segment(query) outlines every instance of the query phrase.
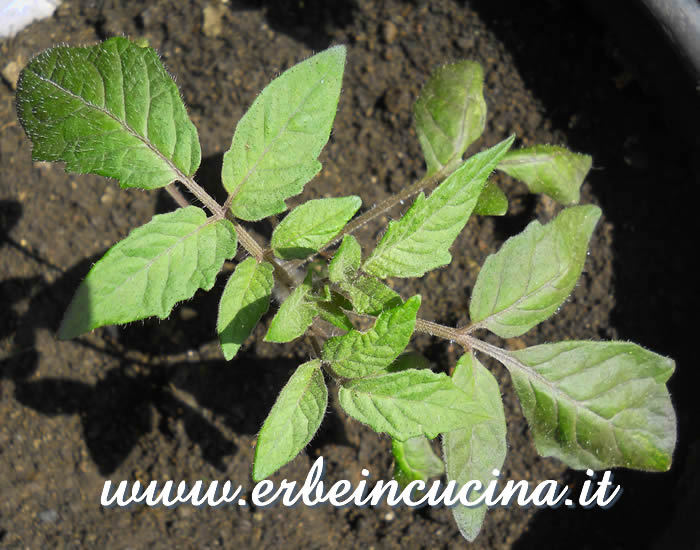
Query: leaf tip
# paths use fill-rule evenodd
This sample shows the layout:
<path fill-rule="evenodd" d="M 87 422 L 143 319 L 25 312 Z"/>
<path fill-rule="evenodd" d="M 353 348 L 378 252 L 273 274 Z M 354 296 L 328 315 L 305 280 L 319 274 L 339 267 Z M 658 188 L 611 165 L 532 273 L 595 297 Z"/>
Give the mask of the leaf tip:
<path fill-rule="evenodd" d="M 227 361 L 229 361 L 233 359 L 237 353 L 238 349 L 238 347 L 237 346 L 235 350 L 233 350 L 229 348 L 231 347 L 227 346 L 226 347 L 222 347 L 222 351 L 225 359 Z"/>
<path fill-rule="evenodd" d="M 84 281 L 79 287 L 63 317 L 57 332 L 57 338 L 62 341 L 69 340 L 88 332 L 96 327 L 92 321 L 89 308 L 85 303 L 89 304 L 89 293 Z"/>
<path fill-rule="evenodd" d="M 410 304 L 412 308 L 414 306 L 416 310 L 420 307 L 422 299 L 422 297 L 420 294 L 416 294 L 410 298 L 406 301 L 406 305 Z"/>
<path fill-rule="evenodd" d="M 71 322 L 64 318 L 57 332 L 57 338 L 62 341 L 71 340 L 84 332 L 86 332 L 75 328 L 74 323 Z"/>
<path fill-rule="evenodd" d="M 344 44 L 340 44 L 327 49 L 326 51 L 331 55 L 334 55 L 342 60 L 344 64 L 347 56 L 347 48 Z"/>
<path fill-rule="evenodd" d="M 261 471 L 263 468 L 259 466 L 259 461 L 254 459 L 252 473 L 251 475 L 254 482 L 258 483 L 262 481 L 267 478 L 269 474 L 264 474 Z"/>

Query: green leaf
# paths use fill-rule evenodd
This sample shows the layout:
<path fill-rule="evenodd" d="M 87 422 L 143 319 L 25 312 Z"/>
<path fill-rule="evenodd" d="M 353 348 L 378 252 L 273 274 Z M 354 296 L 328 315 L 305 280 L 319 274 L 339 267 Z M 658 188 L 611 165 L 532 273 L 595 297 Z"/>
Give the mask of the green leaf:
<path fill-rule="evenodd" d="M 461 357 L 453 374 L 453 380 L 456 386 L 466 393 L 472 401 L 491 417 L 477 422 L 462 429 L 449 432 L 443 435 L 443 445 L 448 481 L 455 480 L 460 487 L 472 480 L 480 481 L 484 489 L 493 478 L 492 471 L 501 469 L 505 459 L 507 449 L 505 415 L 499 387 L 495 378 L 471 353 Z M 467 540 L 473 541 L 479 532 L 487 510 L 484 504 L 477 507 L 468 507 L 458 504 L 451 510 L 460 531 Z M 476 499 L 484 490 L 470 492 L 470 500 Z"/>
<path fill-rule="evenodd" d="M 122 187 L 159 188 L 194 174 L 200 164 L 201 154 L 196 128 L 189 119 L 177 87 L 153 49 L 140 47 L 122 37 L 115 37 L 91 47 L 54 47 L 35 57 L 21 73 L 16 97 L 18 116 L 27 134 L 34 144 L 33 160 L 64 161 L 68 172 L 97 174 L 117 179 Z"/>
<path fill-rule="evenodd" d="M 501 189 L 494 183 L 487 181 L 474 209 L 474 214 L 485 216 L 502 216 L 506 214 L 508 209 L 508 199 Z"/>
<path fill-rule="evenodd" d="M 177 302 L 191 298 L 198 289 L 210 290 L 225 260 L 235 254 L 237 241 L 234 227 L 229 220 L 208 218 L 202 209 L 191 206 L 167 214 L 157 215 L 147 224 L 134 230 L 124 239 L 112 247 L 93 267 L 78 289 L 61 324 L 58 335 L 62 339 L 69 339 L 101 326 L 126 323 L 155 315 L 164 320 Z"/>
<path fill-rule="evenodd" d="M 402 305 L 379 314 L 373 327 L 365 332 L 353 330 L 344 335 L 331 338 L 325 343 L 323 350 L 323 360 L 331 364 L 332 369 L 337 375 L 348 378 L 359 378 L 387 372 L 387 368 L 407 346 L 415 326 L 416 317 L 422 298 L 416 294 Z"/>
<path fill-rule="evenodd" d="M 341 297 L 343 302 L 345 301 L 343 297 L 333 292 L 331 301 L 321 301 L 316 303 L 319 316 L 326 321 L 337 327 L 347 331 L 353 330 L 354 326 L 342 309 L 340 305 Z"/>
<path fill-rule="evenodd" d="M 442 461 L 434 452 L 427 438 L 420 436 L 403 441 L 392 440 L 392 451 L 395 461 L 394 472 L 393 476 L 403 488 L 411 482 L 417 480 L 427 482 L 429 478 L 441 475 L 444 471 L 444 465 Z"/>
<path fill-rule="evenodd" d="M 562 147 L 547 145 L 539 145 L 532 147 L 509 152 L 500 163 L 497 168 L 514 178 L 524 182 L 532 193 L 545 193 L 562 204 L 567 205 L 578 204 L 580 197 L 580 188 L 591 167 L 592 160 L 590 156 L 572 152 Z"/>
<path fill-rule="evenodd" d="M 362 254 L 360 245 L 354 236 L 350 235 L 345 235 L 329 266 L 329 277 L 332 282 L 342 282 L 353 277 L 360 267 Z"/>
<path fill-rule="evenodd" d="M 488 177 L 513 142 L 512 136 L 499 144 L 468 159 L 431 193 L 427 200 L 421 192 L 411 207 L 400 220 L 390 222 L 387 231 L 369 258 L 364 262 L 363 270 L 380 278 L 393 277 L 420 277 L 430 270 L 449 264 L 452 258 L 449 249 L 466 224 L 477 202 Z"/>
<path fill-rule="evenodd" d="M 383 311 L 399 306 L 403 303 L 401 297 L 394 291 L 375 277 L 367 275 L 359 271 L 361 260 L 361 248 L 356 239 L 351 235 L 346 235 L 329 266 L 329 277 L 347 296 L 356 312 L 362 314 L 377 315 Z"/>
<path fill-rule="evenodd" d="M 222 172 L 222 181 L 227 191 L 233 195 L 231 206 L 234 216 L 246 220 L 258 220 L 286 210 L 285 199 L 300 193 L 304 185 L 320 171 L 322 165 L 316 160 L 328 139 L 337 108 L 346 55 L 345 46 L 336 46 L 320 53 L 292 67 L 270 83 L 261 93 L 237 125 L 231 148 L 225 153 Z"/>
<path fill-rule="evenodd" d="M 353 309 L 360 314 L 377 315 L 382 312 L 401 305 L 402 301 L 400 296 L 386 285 L 377 279 L 362 273 L 358 273 L 356 277 L 348 281 L 338 283 L 339 287 L 345 292 L 353 305 Z"/>
<path fill-rule="evenodd" d="M 391 364 L 386 370 L 390 372 L 398 372 L 402 370 L 413 369 L 431 369 L 431 363 L 426 357 L 419 353 L 414 351 L 407 351 L 400 354 Z"/>
<path fill-rule="evenodd" d="M 566 208 L 551 222 L 543 226 L 537 220 L 530 223 L 523 232 L 507 240 L 498 252 L 488 257 L 479 274 L 471 297 L 470 316 L 477 327 L 484 327 L 504 338 L 519 336 L 540 322 L 551 316 L 569 295 L 576 283 L 584 266 L 589 240 L 601 213 L 598 207 L 591 205 Z"/>
<path fill-rule="evenodd" d="M 462 61 L 438 68 L 430 78 L 419 95 L 414 107 L 414 115 L 418 137 L 427 163 L 427 174 L 431 175 L 446 166 L 449 167 L 459 162 L 469 145 L 481 135 L 485 127 L 486 105 L 483 95 L 483 70 L 478 63 L 471 61 Z"/>
<path fill-rule="evenodd" d="M 386 433 L 395 439 L 402 441 L 423 435 L 431 439 L 442 433 L 468 426 L 487 415 L 471 402 L 466 394 L 455 386 L 451 378 L 442 373 L 436 373 L 426 370 L 408 370 L 370 378 L 355 379 L 343 382 L 339 391 L 339 401 L 344 410 L 351 416 L 370 427 L 377 432 Z"/>
<path fill-rule="evenodd" d="M 251 333 L 269 307 L 271 292 L 274 284 L 273 273 L 273 266 L 267 262 L 259 263 L 253 258 L 249 257 L 237 265 L 235 271 L 228 280 L 220 301 L 217 327 L 222 349 L 226 360 L 231 360 L 235 355 L 242 344 Z"/>
<path fill-rule="evenodd" d="M 361 199 L 355 196 L 319 199 L 307 201 L 290 212 L 274 230 L 271 240 L 271 246 L 277 256 L 283 259 L 303 259 L 316 252 L 340 232 L 361 206 Z"/>
<path fill-rule="evenodd" d="M 541 345 L 510 353 L 503 362 L 510 372 L 523 409 L 534 435 L 538 452 L 544 456 L 555 456 L 573 468 L 602 470 L 618 466 L 653 471 L 664 471 L 670 468 L 676 437 L 676 419 L 666 384 L 676 366 L 672 360 L 628 342 L 569 341 L 555 344 Z"/>
<path fill-rule="evenodd" d="M 273 319 L 264 340 L 270 342 L 282 343 L 291 341 L 304 334 L 307 329 L 313 322 L 314 317 L 318 314 L 317 307 L 312 295 L 312 270 L 309 269 L 305 279 L 300 285 L 296 287 L 282 304 Z"/>
<path fill-rule="evenodd" d="M 263 425 L 258 437 L 253 468 L 253 479 L 257 482 L 264 479 L 295 458 L 304 447 L 310 442 L 320 425 L 327 407 L 328 395 L 319 360 L 313 360 L 298 367 L 288 382 L 282 390 Z"/>

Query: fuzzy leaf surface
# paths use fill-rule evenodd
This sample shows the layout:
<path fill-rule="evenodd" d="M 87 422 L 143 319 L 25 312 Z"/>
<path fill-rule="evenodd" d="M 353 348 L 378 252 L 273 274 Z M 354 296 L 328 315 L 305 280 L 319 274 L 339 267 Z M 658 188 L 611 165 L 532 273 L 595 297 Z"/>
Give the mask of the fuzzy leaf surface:
<path fill-rule="evenodd" d="M 466 224 L 480 196 L 488 177 L 512 144 L 514 137 L 512 136 L 499 144 L 468 159 L 431 193 L 430 197 L 426 199 L 423 193 L 419 194 L 411 207 L 400 220 L 390 222 L 387 231 L 363 266 L 365 271 L 380 278 L 395 276 L 400 277 L 420 277 L 430 270 L 449 264 L 452 258 L 449 249 Z"/>
<path fill-rule="evenodd" d="M 580 188 L 591 167 L 592 160 L 590 156 L 572 152 L 563 147 L 548 145 L 539 145 L 509 152 L 500 163 L 497 168 L 514 178 L 524 182 L 532 193 L 545 193 L 563 205 L 569 205 L 578 204 L 580 197 Z"/>
<path fill-rule="evenodd" d="M 508 209 L 508 199 L 504 192 L 494 183 L 487 181 L 485 185 L 474 209 L 474 214 L 485 216 L 502 216 L 506 214 Z"/>
<path fill-rule="evenodd" d="M 96 174 L 117 179 L 122 187 L 159 188 L 185 176 L 192 176 L 199 166 L 201 154 L 197 131 L 188 116 L 177 87 L 152 48 L 138 46 L 124 37 L 114 37 L 92 47 L 54 47 L 35 57 L 22 72 L 18 85 L 17 96 L 18 117 L 34 145 L 33 160 L 64 161 L 68 172 Z"/>
<path fill-rule="evenodd" d="M 505 460 L 507 448 L 505 415 L 499 387 L 495 378 L 471 353 L 460 357 L 452 377 L 455 384 L 491 417 L 477 422 L 462 429 L 452 431 L 443 435 L 443 449 L 446 465 L 448 482 L 454 480 L 461 486 L 472 480 L 480 481 L 484 489 L 493 478 L 492 473 L 494 469 L 500 470 Z M 458 504 L 451 510 L 462 536 L 472 542 L 479 532 L 487 510 L 487 506 L 469 507 Z M 484 490 L 470 492 L 470 500 L 477 498 Z"/>
<path fill-rule="evenodd" d="M 553 344 L 541 345 L 510 353 L 511 359 L 503 362 L 509 370 L 524 413 L 533 432 L 538 452 L 544 456 L 554 456 L 573 468 L 602 470 L 619 466 L 650 471 L 665 471 L 669 469 L 676 440 L 676 419 L 666 384 L 676 365 L 672 360 L 628 342 L 569 341 Z"/>
<path fill-rule="evenodd" d="M 402 299 L 398 294 L 378 279 L 359 271 L 361 262 L 361 248 L 358 242 L 352 235 L 346 235 L 336 253 L 329 266 L 329 277 L 347 296 L 357 313 L 364 314 L 377 315 L 383 311 L 402 305 Z"/>
<path fill-rule="evenodd" d="M 201 208 L 190 206 L 167 214 L 157 215 L 148 223 L 134 230 L 124 239 L 112 247 L 92 268 L 78 289 L 65 315 L 59 330 L 60 339 L 68 339 L 101 326 L 126 323 L 155 315 L 164 320 L 177 302 L 191 298 L 198 289 L 210 290 L 225 260 L 235 255 L 237 243 L 234 226 L 227 220 L 212 221 Z"/>
<path fill-rule="evenodd" d="M 330 301 L 320 301 L 316 303 L 318 314 L 321 318 L 335 326 L 344 330 L 349 331 L 354 329 L 353 325 L 341 308 L 340 302 L 346 302 L 342 296 L 333 293 L 332 297 Z"/>
<path fill-rule="evenodd" d="M 344 410 L 358 421 L 368 425 L 378 433 L 386 433 L 395 439 L 402 441 L 423 435 L 431 439 L 442 433 L 468 426 L 487 415 L 476 406 L 463 391 L 456 387 L 451 378 L 442 373 L 435 373 L 429 370 L 414 370 L 410 369 L 381 376 L 344 381 L 339 390 L 339 401 Z"/>
<path fill-rule="evenodd" d="M 304 281 L 294 289 L 281 305 L 277 313 L 273 318 L 264 341 L 280 343 L 289 342 L 304 334 L 307 328 L 313 323 L 313 319 L 318 313 L 316 304 L 312 297 L 312 271 L 309 270 Z"/>
<path fill-rule="evenodd" d="M 298 367 L 279 395 L 263 425 L 257 440 L 253 470 L 253 479 L 257 482 L 264 479 L 295 458 L 312 439 L 320 425 L 327 407 L 328 395 L 319 360 L 313 360 Z"/>
<path fill-rule="evenodd" d="M 340 376 L 348 378 L 358 378 L 385 373 L 387 368 L 408 345 L 415 326 L 416 317 L 422 298 L 417 295 L 409 299 L 401 306 L 382 312 L 377 318 L 373 327 L 365 332 L 353 330 L 344 335 L 331 338 L 325 343 L 323 350 L 323 360 L 331 364 L 334 371 Z"/>
<path fill-rule="evenodd" d="M 471 61 L 462 61 L 440 67 L 433 73 L 420 93 L 414 107 L 414 117 L 418 136 L 427 165 L 427 175 L 432 174 L 446 166 L 450 166 L 458 162 L 470 144 L 481 135 L 485 127 L 486 105 L 483 95 L 483 70 L 478 63 Z"/>
<path fill-rule="evenodd" d="M 271 246 L 277 256 L 283 259 L 303 259 L 316 252 L 340 232 L 361 206 L 361 199 L 355 195 L 346 197 L 329 198 L 310 200 L 296 208 L 286 216 L 274 230 L 271 240 Z"/>
<path fill-rule="evenodd" d="M 340 282 L 349 279 L 357 272 L 360 267 L 362 258 L 362 252 L 360 244 L 354 236 L 350 235 L 345 235 L 339 247 L 329 265 L 329 277 L 332 282 Z"/>
<path fill-rule="evenodd" d="M 542 225 L 537 221 L 531 222 L 522 233 L 507 240 L 498 252 L 487 258 L 477 278 L 470 304 L 470 314 L 473 322 L 505 338 L 518 336 L 552 315 L 568 296 L 574 287 L 582 271 L 585 262 L 589 240 L 601 213 L 598 207 L 591 205 L 566 208 L 549 224 Z"/>
<path fill-rule="evenodd" d="M 301 192 L 304 185 L 321 170 L 317 157 L 328 140 L 337 108 L 345 62 L 346 51 L 344 46 L 337 46 L 326 50 L 292 67 L 270 83 L 256 99 L 237 125 L 230 149 L 225 153 L 222 171 L 222 180 L 226 190 L 235 195 L 230 206 L 235 217 L 250 221 L 258 220 L 287 210 L 285 200 Z"/>
<path fill-rule="evenodd" d="M 403 488 L 414 480 L 421 480 L 425 482 L 430 478 L 441 475 L 445 469 L 443 461 L 435 454 L 429 441 L 424 435 L 403 441 L 392 440 L 392 451 L 395 463 L 393 476 Z"/>
<path fill-rule="evenodd" d="M 222 349 L 226 360 L 231 360 L 269 307 L 271 293 L 274 283 L 272 265 L 266 262 L 258 263 L 254 258 L 250 257 L 237 265 L 235 270 L 228 280 L 220 301 L 217 327 Z"/>

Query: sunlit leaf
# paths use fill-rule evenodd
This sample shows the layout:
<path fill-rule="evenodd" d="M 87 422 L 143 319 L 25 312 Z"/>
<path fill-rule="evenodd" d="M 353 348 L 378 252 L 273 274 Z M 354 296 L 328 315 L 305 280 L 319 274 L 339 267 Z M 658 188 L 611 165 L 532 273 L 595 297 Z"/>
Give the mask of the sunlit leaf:
<path fill-rule="evenodd" d="M 139 46 L 122 37 L 114 37 L 94 46 L 84 47 L 61 46 L 49 49 L 33 59 L 22 72 L 18 85 L 16 100 L 19 119 L 34 144 L 33 155 L 34 160 L 64 161 L 68 172 L 97 174 L 118 179 L 122 187 L 159 188 L 194 174 L 200 163 L 201 152 L 196 128 L 189 119 L 177 87 L 153 49 Z"/>
<path fill-rule="evenodd" d="M 483 70 L 478 63 L 471 61 L 461 61 L 440 67 L 433 73 L 420 93 L 414 107 L 414 115 L 418 137 L 426 160 L 428 174 L 432 174 L 446 166 L 454 166 L 460 161 L 468 146 L 478 138 L 484 130 L 486 115 L 486 105 L 483 95 Z"/>
<path fill-rule="evenodd" d="M 468 221 L 489 176 L 514 140 L 512 136 L 499 144 L 468 159 L 431 193 L 427 200 L 421 192 L 411 207 L 399 220 L 390 222 L 386 232 L 377 246 L 363 266 L 364 271 L 382 278 L 393 276 L 402 277 L 420 277 L 428 271 L 449 264 L 452 258 L 449 249 Z"/>
<path fill-rule="evenodd" d="M 420 296 L 414 296 L 398 307 L 382 312 L 377 318 L 373 327 L 364 332 L 353 330 L 344 335 L 331 338 L 326 342 L 323 351 L 323 360 L 329 363 L 334 372 L 343 377 L 354 378 L 369 376 L 387 372 L 387 368 L 407 346 L 413 332 L 417 314 L 421 301 Z"/>
<path fill-rule="evenodd" d="M 477 326 L 486 328 L 504 338 L 518 336 L 552 315 L 568 296 L 579 278 L 585 262 L 589 240 L 601 213 L 598 207 L 591 205 L 566 208 L 550 223 L 543 225 L 536 221 L 531 222 L 522 233 L 507 240 L 498 252 L 488 257 L 479 274 L 471 297 L 470 312 L 472 320 Z"/>
<path fill-rule="evenodd" d="M 269 476 L 296 457 L 311 440 L 320 425 L 327 407 L 328 395 L 319 360 L 314 360 L 299 366 L 281 392 L 264 423 L 257 440 L 253 470 L 253 479 L 257 482 Z"/>
<path fill-rule="evenodd" d="M 461 486 L 473 480 L 478 480 L 484 489 L 493 478 L 493 470 L 500 470 L 505 459 L 507 447 L 505 415 L 499 387 L 493 375 L 469 353 L 460 358 L 452 377 L 456 386 L 466 393 L 475 404 L 488 413 L 489 418 L 479 420 L 462 429 L 452 431 L 443 435 L 443 445 L 448 481 L 454 480 Z M 452 513 L 460 531 L 467 540 L 473 541 L 480 531 L 487 509 L 484 504 L 474 507 L 469 507 L 459 504 L 452 508 Z M 484 490 L 470 492 L 470 500 L 474 501 Z"/>
<path fill-rule="evenodd" d="M 224 261 L 235 254 L 237 242 L 235 229 L 229 220 L 208 218 L 202 209 L 191 206 L 167 214 L 157 215 L 148 223 L 134 230 L 124 239 L 112 247 L 93 267 L 78 289 L 59 329 L 59 338 L 68 339 L 100 326 L 125 323 L 156 315 L 162 319 L 167 317 L 176 303 L 192 297 L 198 289 L 211 289 Z"/>
<path fill-rule="evenodd" d="M 562 147 L 549 145 L 539 145 L 532 147 L 510 151 L 496 168 L 525 183 L 532 193 L 544 193 L 566 206 L 579 203 L 580 193 L 580 188 L 591 167 L 592 160 L 590 156 L 572 152 Z"/>
<path fill-rule="evenodd" d="M 393 438 L 401 441 L 422 435 L 431 439 L 442 433 L 468 426 L 489 415 L 479 409 L 464 392 L 455 386 L 451 378 L 442 373 L 435 373 L 427 369 L 419 370 L 411 369 L 376 377 L 355 379 L 343 382 L 339 391 L 340 404 L 348 414 L 378 432 L 388 434 Z"/>
<path fill-rule="evenodd" d="M 273 267 L 268 263 L 258 263 L 254 258 L 250 257 L 238 264 L 228 281 L 221 298 L 219 306 L 219 314 L 217 322 L 217 330 L 225 358 L 229 360 L 233 358 L 244 341 L 251 333 L 269 306 L 271 293 L 274 282 L 273 275 Z"/>
<path fill-rule="evenodd" d="M 345 62 L 346 50 L 344 46 L 335 46 L 293 66 L 269 84 L 261 93 L 238 123 L 230 149 L 224 155 L 222 181 L 227 191 L 233 195 L 231 209 L 236 217 L 246 220 L 257 220 L 286 210 L 286 199 L 301 192 L 303 186 L 322 169 L 317 157 L 328 140 L 337 108 Z"/>
<path fill-rule="evenodd" d="M 361 198 L 354 196 L 345 197 L 310 200 L 291 211 L 274 230 L 271 240 L 271 246 L 277 256 L 283 259 L 305 258 L 316 252 L 338 234 L 361 206 Z"/>

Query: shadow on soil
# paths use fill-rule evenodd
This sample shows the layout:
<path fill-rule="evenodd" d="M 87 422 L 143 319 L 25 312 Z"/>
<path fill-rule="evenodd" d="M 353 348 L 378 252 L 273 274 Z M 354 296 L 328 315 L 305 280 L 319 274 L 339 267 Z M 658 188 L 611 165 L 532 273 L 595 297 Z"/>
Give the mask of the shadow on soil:
<path fill-rule="evenodd" d="M 283 359 L 265 360 L 241 352 L 236 359 L 235 370 L 224 360 L 203 360 L 194 352 L 215 335 L 215 315 L 221 288 L 207 293 L 200 291 L 187 304 L 188 316 L 174 314 L 167 322 L 151 319 L 119 328 L 104 327 L 103 347 L 97 348 L 89 338 L 81 337 L 73 342 L 115 359 L 119 365 L 108 369 L 95 385 L 64 378 L 43 377 L 37 381 L 28 380 L 37 369 L 39 356 L 36 347 L 37 330 L 46 329 L 55 334 L 73 294 L 91 267 L 106 251 L 80 261 L 65 272 L 26 250 L 7 235 L 22 216 L 22 206 L 14 201 L 0 201 L 0 246 L 14 247 L 60 275 L 49 284 L 43 276 L 7 279 L 0 284 L 0 302 L 9 306 L 0 324 L 0 339 L 15 337 L 9 354 L 0 359 L 0 379 L 13 379 L 17 401 L 45 415 L 79 414 L 82 420 L 84 436 L 92 458 L 103 475 L 108 475 L 118 467 L 143 435 L 152 430 L 156 421 L 161 432 L 171 438 L 170 420 L 181 419 L 188 437 L 201 448 L 203 458 L 218 469 L 224 469 L 223 457 L 234 453 L 236 448 L 206 416 L 209 412 L 220 417 L 231 430 L 241 434 L 256 434 L 279 391 L 298 362 Z M 172 202 L 163 192 L 156 207 L 159 212 L 172 210 Z M 205 167 L 220 162 L 220 158 L 204 161 Z M 252 409 L 245 404 L 256 403 Z M 16 307 L 25 302 L 27 307 Z M 168 356 L 181 358 L 168 360 Z"/>
<path fill-rule="evenodd" d="M 299 41 L 303 42 L 312 49 L 319 50 L 329 47 L 334 29 L 342 29 L 351 24 L 357 5 L 354 0 L 341 0 L 330 2 L 323 0 L 306 0 L 302 2 L 291 2 L 287 0 L 240 0 L 232 2 L 231 6 L 233 11 L 263 8 L 269 25 L 276 31 L 284 33 Z"/>

